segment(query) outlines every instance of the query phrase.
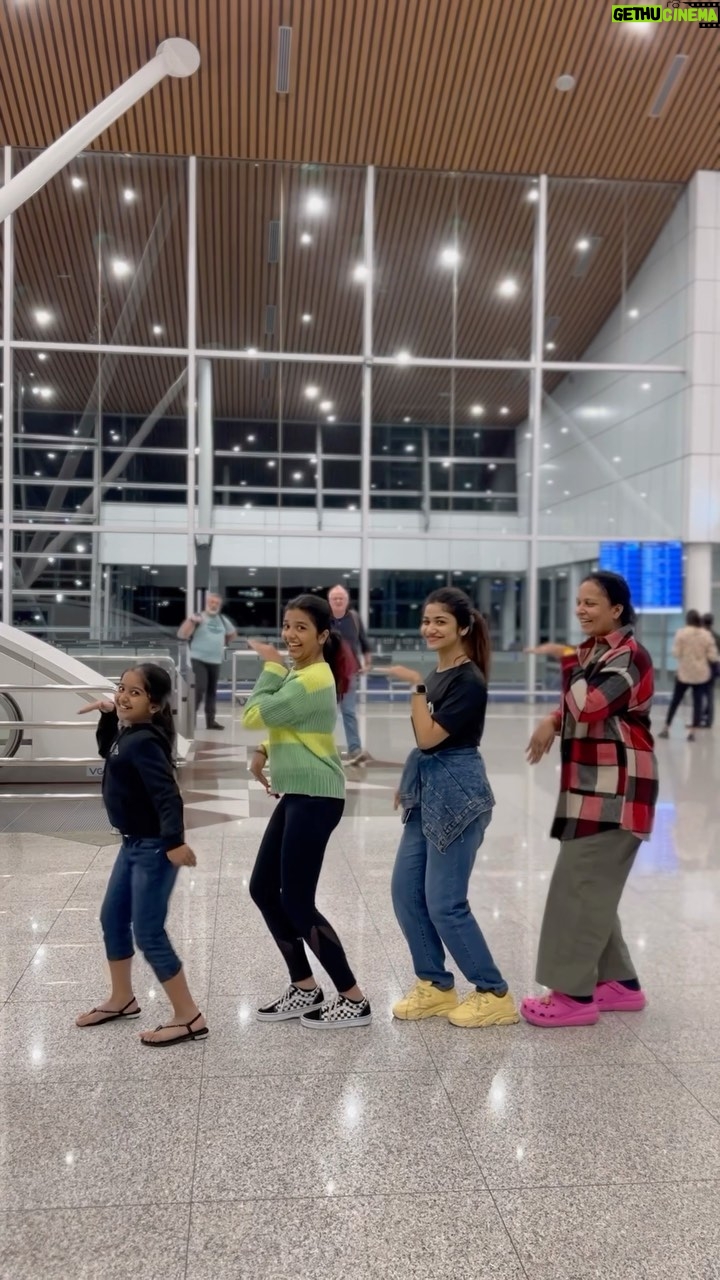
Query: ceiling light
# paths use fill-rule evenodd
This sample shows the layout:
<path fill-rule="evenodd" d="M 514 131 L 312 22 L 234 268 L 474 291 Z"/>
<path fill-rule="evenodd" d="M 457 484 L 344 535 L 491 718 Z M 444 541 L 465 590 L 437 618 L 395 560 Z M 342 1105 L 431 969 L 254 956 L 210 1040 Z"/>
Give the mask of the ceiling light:
<path fill-rule="evenodd" d="M 37 396 L 40 394 L 40 390 L 39 386 L 35 385 L 31 390 L 32 390 L 32 394 Z"/>
<path fill-rule="evenodd" d="M 310 385 L 305 388 L 305 395 L 308 399 L 312 400 L 317 399 L 320 393 L 318 386 Z"/>
<path fill-rule="evenodd" d="M 116 278 L 121 279 L 125 278 L 131 273 L 132 269 L 131 265 L 127 259 L 119 258 L 114 258 L 111 263 L 111 269 Z"/>
<path fill-rule="evenodd" d="M 501 416 L 505 416 L 509 415 L 510 409 L 506 406 L 502 406 L 499 411 Z"/>
<path fill-rule="evenodd" d="M 253 434 L 248 434 L 246 437 L 247 442 L 252 443 L 256 442 L 256 436 Z"/>
<path fill-rule="evenodd" d="M 42 475 L 41 471 L 34 471 L 34 473 L 33 473 L 35 477 L 39 477 Z"/>
<path fill-rule="evenodd" d="M 440 254 L 440 262 L 442 266 L 449 268 L 455 268 L 460 264 L 461 258 L 459 251 L 456 246 L 448 246 L 443 248 Z"/>
<path fill-rule="evenodd" d="M 634 308 L 628 311 L 628 318 L 633 319 L 637 319 L 639 316 L 639 310 Z"/>
<path fill-rule="evenodd" d="M 353 280 L 357 283 L 364 283 L 368 277 L 368 267 L 363 263 L 358 263 L 354 268 L 352 274 Z"/>
<path fill-rule="evenodd" d="M 233 451 L 234 453 L 238 453 L 242 450 L 241 449 L 239 445 L 235 445 L 234 447 L 233 445 Z"/>
<path fill-rule="evenodd" d="M 622 460 L 621 456 L 617 455 L 613 457 L 613 463 L 617 464 L 621 462 Z"/>
<path fill-rule="evenodd" d="M 411 453 L 415 452 L 416 446 L 412 444 L 405 444 L 405 453 Z"/>
<path fill-rule="evenodd" d="M 570 74 L 562 74 L 556 79 L 555 86 L 556 89 L 561 92 L 568 92 L 574 89 L 576 82 L 575 78 Z"/>
<path fill-rule="evenodd" d="M 163 332 L 163 326 L 159 324 L 153 324 L 152 331 L 155 336 L 160 336 Z"/>
<path fill-rule="evenodd" d="M 330 423 L 334 423 L 336 420 L 336 416 L 337 415 L 331 414 L 327 416 L 327 421 Z"/>
<path fill-rule="evenodd" d="M 473 433 L 473 438 L 476 439 L 480 439 L 481 437 L 481 432 L 477 431 Z"/>
<path fill-rule="evenodd" d="M 137 194 L 135 190 L 126 187 L 123 191 L 123 199 L 125 203 L 129 204 L 133 202 L 137 199 Z"/>
<path fill-rule="evenodd" d="M 590 240 L 586 238 L 582 238 L 576 242 L 576 250 L 579 252 L 587 252 L 591 246 Z"/>
<path fill-rule="evenodd" d="M 44 352 L 42 352 L 38 354 L 38 360 L 42 362 L 46 361 L 48 358 L 48 354 Z"/>
<path fill-rule="evenodd" d="M 562 434 L 566 434 L 570 431 L 569 430 L 568 426 L 564 426 L 560 428 L 561 435 Z"/>
<path fill-rule="evenodd" d="M 61 603 L 63 602 L 64 597 L 62 593 L 57 593 L 55 597 L 56 601 L 56 602 Z"/>
<path fill-rule="evenodd" d="M 53 317 L 52 313 L 48 310 L 44 309 L 36 309 L 34 312 L 34 318 L 38 326 L 42 327 L 46 327 L 52 323 Z"/>
<path fill-rule="evenodd" d="M 43 387 L 39 389 L 40 397 L 45 400 L 49 400 L 54 393 L 52 388 L 48 387 Z"/>
<path fill-rule="evenodd" d="M 399 364 L 408 364 L 411 359 L 410 353 L 404 350 L 397 353 L 396 359 Z"/>
<path fill-rule="evenodd" d="M 81 587 L 82 585 L 82 580 L 78 579 L 75 579 L 75 583 L 76 587 Z"/>
<path fill-rule="evenodd" d="M 294 472 L 292 475 L 292 479 L 297 482 L 302 481 L 304 475 L 300 472 Z"/>
<path fill-rule="evenodd" d="M 349 504 L 347 508 L 350 511 L 355 511 L 358 509 L 357 508 L 356 504 Z"/>
<path fill-rule="evenodd" d="M 500 296 L 504 298 L 513 298 L 519 293 L 519 286 L 515 280 L 511 278 L 507 278 L 498 285 L 497 291 Z"/>
<path fill-rule="evenodd" d="M 411 422 L 411 418 L 408 416 L 403 417 L 403 422 L 407 424 Z"/>
<path fill-rule="evenodd" d="M 449 469 L 451 465 L 450 460 L 445 459 L 447 460 L 443 460 L 442 465 L 443 469 Z"/>
<path fill-rule="evenodd" d="M 466 490 L 471 488 L 471 482 L 466 482 L 464 486 Z"/>
<path fill-rule="evenodd" d="M 246 353 L 247 354 L 252 356 L 257 354 L 259 350 L 255 347 L 248 347 Z"/>
<path fill-rule="evenodd" d="M 77 190 L 81 189 L 86 185 L 84 180 L 76 175 L 71 178 L 71 185 L 73 189 Z"/>
<path fill-rule="evenodd" d="M 46 456 L 47 456 L 47 458 L 51 460 L 55 460 L 57 456 L 55 452 L 48 452 Z"/>
<path fill-rule="evenodd" d="M 565 497 L 570 496 L 570 491 L 568 490 L 564 490 L 563 493 Z"/>
<path fill-rule="evenodd" d="M 556 343 L 552 341 L 546 342 L 546 351 L 554 351 L 556 348 Z"/>
<path fill-rule="evenodd" d="M 307 324 L 311 322 L 312 318 L 311 314 L 306 313 L 301 316 L 302 323 Z"/>
<path fill-rule="evenodd" d="M 317 216 L 324 213 L 327 208 L 327 202 L 325 198 L 318 193 L 312 193 L 307 197 L 306 204 L 306 210 L 309 214 Z"/>
<path fill-rule="evenodd" d="M 651 384 L 647 382 L 641 384 L 641 390 L 645 391 L 649 391 L 651 388 Z"/>
<path fill-rule="evenodd" d="M 334 407 L 331 401 L 326 400 L 321 402 L 320 401 L 319 409 L 323 412 L 328 412 Z"/>
<path fill-rule="evenodd" d="M 527 430 L 524 434 L 526 439 L 531 439 L 532 437 L 532 432 Z"/>
<path fill-rule="evenodd" d="M 300 235 L 300 244 L 304 246 L 308 246 L 312 244 L 312 237 L 309 233 L 305 232 Z"/>
<path fill-rule="evenodd" d="M 273 470 L 276 466 L 276 462 L 273 460 L 269 460 L 267 463 L 267 467 Z"/>
<path fill-rule="evenodd" d="M 471 411 L 472 416 L 477 417 L 481 416 L 484 412 L 484 408 L 481 404 L 476 404 L 471 407 L 470 413 Z"/>
<path fill-rule="evenodd" d="M 488 465 L 488 470 L 493 471 L 497 470 L 496 469 L 496 465 L 495 463 L 491 463 L 489 464 Z"/>
<path fill-rule="evenodd" d="M 537 186 L 532 186 L 528 192 L 526 198 L 528 202 L 534 203 L 539 201 L 539 190 Z"/>
<path fill-rule="evenodd" d="M 85 544 L 81 543 L 77 543 L 79 544 L 76 544 L 76 551 L 79 553 L 84 553 L 86 549 Z"/>

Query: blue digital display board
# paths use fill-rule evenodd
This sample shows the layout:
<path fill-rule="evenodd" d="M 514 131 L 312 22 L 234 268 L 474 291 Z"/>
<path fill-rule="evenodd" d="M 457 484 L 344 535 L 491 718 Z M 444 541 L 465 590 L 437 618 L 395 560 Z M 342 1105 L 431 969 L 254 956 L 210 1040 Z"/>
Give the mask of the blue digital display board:
<path fill-rule="evenodd" d="M 628 580 L 634 605 L 639 612 L 674 613 L 683 610 L 683 586 L 682 543 L 678 541 L 644 542 L 622 542 L 604 542 L 600 544 L 599 564 L 600 568 L 619 573 Z"/>

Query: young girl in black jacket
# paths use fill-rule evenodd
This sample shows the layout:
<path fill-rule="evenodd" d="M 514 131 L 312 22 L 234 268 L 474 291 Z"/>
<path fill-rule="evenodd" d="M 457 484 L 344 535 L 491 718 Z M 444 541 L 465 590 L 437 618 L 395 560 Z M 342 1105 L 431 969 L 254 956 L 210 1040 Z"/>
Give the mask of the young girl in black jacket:
<path fill-rule="evenodd" d="M 143 664 L 122 674 L 114 704 L 104 699 L 81 708 L 80 715 L 95 710 L 102 712 L 97 734 L 100 755 L 107 760 L 101 789 L 110 823 L 122 833 L 122 845 L 110 877 L 100 915 L 111 980 L 111 995 L 103 1004 L 76 1018 L 78 1027 L 87 1027 L 139 1016 L 140 1009 L 132 988 L 133 936 L 173 1005 L 173 1021 L 141 1035 L 141 1042 L 152 1047 L 165 1047 L 202 1038 L 208 1034 L 207 1023 L 190 993 L 182 966 L 164 928 L 169 901 L 180 866 L 196 866 L 196 856 L 184 841 L 182 800 L 173 769 L 172 754 L 175 734 L 170 707 L 171 680 L 165 670 L 154 664 Z"/>

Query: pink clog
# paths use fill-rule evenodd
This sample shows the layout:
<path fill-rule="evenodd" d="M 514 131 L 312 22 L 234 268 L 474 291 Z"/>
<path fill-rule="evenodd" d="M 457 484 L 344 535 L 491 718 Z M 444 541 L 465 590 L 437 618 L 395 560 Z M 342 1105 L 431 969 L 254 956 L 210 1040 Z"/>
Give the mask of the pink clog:
<path fill-rule="evenodd" d="M 599 1021 L 599 1006 L 593 1001 L 586 1003 L 579 1002 L 566 995 L 554 991 L 542 997 L 527 997 L 522 1002 L 520 1011 L 525 1020 L 533 1025 L 543 1027 L 564 1027 L 593 1025 Z"/>
<path fill-rule="evenodd" d="M 595 989 L 594 998 L 601 1013 L 614 1011 L 625 1012 L 638 1012 L 644 1009 L 647 1002 L 645 994 L 642 990 L 638 991 L 630 990 L 617 981 L 600 982 Z"/>

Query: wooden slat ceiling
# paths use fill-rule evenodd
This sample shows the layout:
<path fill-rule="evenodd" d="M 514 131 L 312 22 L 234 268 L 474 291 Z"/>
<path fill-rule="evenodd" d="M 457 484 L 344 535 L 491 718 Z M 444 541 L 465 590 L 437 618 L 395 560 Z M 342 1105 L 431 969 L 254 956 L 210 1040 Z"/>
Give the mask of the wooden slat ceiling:
<path fill-rule="evenodd" d="M 43 147 L 153 54 L 162 38 L 185 35 L 200 47 L 202 69 L 187 81 L 166 81 L 109 130 L 97 143 L 104 150 L 410 168 L 686 181 L 697 168 L 717 168 L 720 151 L 717 108 L 718 32 L 680 21 L 642 28 L 611 23 L 611 5 L 581 0 L 272 0 L 1 0 L 0 45 L 3 73 L 0 89 L 0 132 L 10 144 Z M 293 28 L 289 95 L 276 94 L 277 31 L 282 24 Z M 676 53 L 688 59 L 660 119 L 649 119 L 649 112 Z M 558 75 L 570 73 L 577 79 L 573 93 L 561 94 L 554 87 Z"/>

